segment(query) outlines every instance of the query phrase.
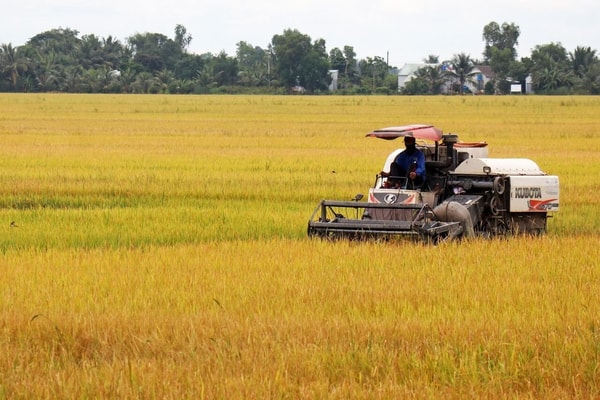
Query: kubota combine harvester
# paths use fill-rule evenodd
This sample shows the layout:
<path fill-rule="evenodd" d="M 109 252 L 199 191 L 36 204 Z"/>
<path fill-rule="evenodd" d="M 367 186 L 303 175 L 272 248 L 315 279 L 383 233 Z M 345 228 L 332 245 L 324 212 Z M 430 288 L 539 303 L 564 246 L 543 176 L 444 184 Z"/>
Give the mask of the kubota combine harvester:
<path fill-rule="evenodd" d="M 545 174 L 532 160 L 520 158 L 488 158 L 488 148 L 486 142 L 461 142 L 456 134 L 443 134 L 441 130 L 431 125 L 409 125 L 375 130 L 365 136 L 391 140 L 408 136 L 417 139 L 417 147 L 425 156 L 426 179 L 417 186 L 413 186 L 407 176 L 391 176 L 379 172 L 365 202 L 360 194 L 352 201 L 323 200 L 315 210 L 308 223 L 308 235 L 326 238 L 374 238 L 406 235 L 435 242 L 465 236 L 483 235 L 488 236 L 523 233 L 528 234 L 541 234 L 546 233 L 548 214 L 559 210 L 559 180 L 557 176 Z M 393 162 L 404 149 L 397 149 L 388 156 L 382 171 L 389 171 Z"/>

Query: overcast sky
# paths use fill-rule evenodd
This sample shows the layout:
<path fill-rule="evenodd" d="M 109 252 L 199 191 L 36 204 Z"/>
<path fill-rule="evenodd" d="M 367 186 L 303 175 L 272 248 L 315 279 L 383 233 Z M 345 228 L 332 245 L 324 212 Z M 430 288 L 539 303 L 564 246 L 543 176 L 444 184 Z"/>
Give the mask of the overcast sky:
<path fill-rule="evenodd" d="M 79 31 L 80 35 L 93 34 L 102 38 L 112 36 L 124 42 L 126 38 L 136 33 L 156 32 L 173 38 L 175 25 L 182 24 L 193 37 L 189 51 L 198 54 L 208 52 L 216 54 L 223 51 L 234 57 L 237 42 L 244 41 L 252 45 L 266 48 L 275 34 L 281 34 L 286 29 L 295 29 L 310 36 L 313 41 L 320 38 L 326 40 L 327 52 L 335 47 L 353 46 L 358 58 L 378 56 L 389 59 L 391 65 L 400 67 L 407 62 L 419 62 L 431 54 L 439 56 L 441 60 L 449 59 L 455 54 L 464 52 L 475 58 L 481 58 L 484 46 L 482 39 L 483 27 L 492 21 L 514 23 L 521 29 L 518 51 L 520 57 L 529 55 L 536 45 L 559 42 L 570 52 L 577 46 L 588 46 L 600 53 L 600 0 L 503 0 L 494 2 L 469 0 L 172 0 L 26 0 L 22 2 L 12 0 L 3 3 L 0 13 L 0 44 L 22 45 L 34 35 L 55 28 L 69 28 Z"/>

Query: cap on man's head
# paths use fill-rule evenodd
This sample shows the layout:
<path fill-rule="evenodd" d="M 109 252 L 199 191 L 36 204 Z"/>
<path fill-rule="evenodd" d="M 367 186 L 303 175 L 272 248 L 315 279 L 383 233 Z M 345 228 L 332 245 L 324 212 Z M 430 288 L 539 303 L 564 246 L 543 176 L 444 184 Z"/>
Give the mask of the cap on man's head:
<path fill-rule="evenodd" d="M 404 143 L 407 144 L 412 144 L 416 142 L 416 139 L 414 137 L 410 136 L 405 136 L 404 139 Z"/>

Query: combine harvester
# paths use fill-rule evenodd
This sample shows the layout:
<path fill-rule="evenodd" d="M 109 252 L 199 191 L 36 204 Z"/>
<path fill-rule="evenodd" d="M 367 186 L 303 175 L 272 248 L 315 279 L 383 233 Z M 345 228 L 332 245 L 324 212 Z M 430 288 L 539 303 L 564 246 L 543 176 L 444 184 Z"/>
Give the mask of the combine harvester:
<path fill-rule="evenodd" d="M 394 236 L 410 236 L 434 243 L 455 238 L 480 235 L 489 237 L 510 234 L 542 234 L 546 232 L 549 213 L 559 210 L 559 180 L 557 176 L 547 175 L 532 160 L 519 158 L 504 159 L 488 158 L 488 148 L 486 142 L 461 142 L 455 134 L 443 134 L 441 130 L 431 125 L 409 125 L 372 131 L 365 136 L 390 140 L 411 136 L 417 140 L 417 148 L 425 155 L 426 179 L 419 187 L 411 187 L 411 181 L 406 177 L 377 175 L 373 187 L 369 189 L 367 201 L 360 201 L 365 196 L 358 194 L 353 201 L 323 200 L 315 210 L 308 223 L 308 235 L 323 238 L 386 238 Z M 396 158 L 404 149 L 397 149 L 387 157 L 382 171 L 388 171 Z M 390 188 L 392 180 L 399 183 Z"/>

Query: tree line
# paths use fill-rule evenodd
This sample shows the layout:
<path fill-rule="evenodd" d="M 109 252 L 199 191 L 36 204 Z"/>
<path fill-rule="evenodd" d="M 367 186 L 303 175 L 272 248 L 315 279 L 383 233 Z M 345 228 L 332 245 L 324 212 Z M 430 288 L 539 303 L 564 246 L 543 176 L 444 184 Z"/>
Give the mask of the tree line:
<path fill-rule="evenodd" d="M 462 93 L 466 82 L 473 81 L 478 71 L 475 66 L 489 66 L 493 72 L 493 79 L 486 83 L 484 92 L 488 94 L 501 93 L 509 93 L 511 86 L 516 83 L 524 87 L 529 79 L 533 92 L 541 94 L 600 94 L 600 62 L 595 50 L 588 46 L 578 46 L 570 53 L 559 43 L 552 43 L 535 46 L 530 56 L 518 59 L 516 48 L 521 29 L 513 23 L 504 23 L 500 25 L 496 22 L 491 22 L 484 27 L 482 36 L 485 43 L 482 60 L 475 60 L 465 53 L 455 54 L 452 59 L 440 63 L 437 56 L 431 55 L 423 61 L 428 65 L 417 70 L 414 77 L 401 89 L 404 94 L 438 94 L 448 85 L 448 77 L 457 86 L 450 91 Z"/>
<path fill-rule="evenodd" d="M 337 91 L 344 94 L 387 94 L 398 93 L 397 69 L 378 56 L 358 60 L 352 45 L 327 51 L 325 39 L 314 40 L 297 30 L 287 29 L 281 34 L 276 34 L 265 48 L 241 41 L 236 46 L 236 53 L 233 57 L 224 52 L 197 54 L 188 52 L 192 37 L 184 26 L 176 25 L 172 39 L 161 33 L 137 33 L 127 38 L 124 43 L 112 37 L 102 38 L 92 34 L 80 36 L 77 30 L 59 28 L 39 33 L 20 46 L 4 43 L 0 45 L 0 92 L 146 93 L 198 94 L 207 93 L 268 93 L 281 94 L 301 91 L 314 94 L 327 93 L 333 78 L 329 71 L 337 70 Z M 507 93 L 512 82 L 523 82 L 531 76 L 533 88 L 537 93 L 560 94 L 574 93 L 587 94 L 600 94 L 600 63 L 595 50 L 581 45 L 569 53 L 559 42 L 536 46 L 529 57 L 517 58 L 516 48 L 520 31 L 515 24 L 491 22 L 483 28 L 484 51 L 482 59 L 474 59 L 463 52 L 441 62 L 437 56 L 431 54 L 425 59 L 427 66 L 418 70 L 414 77 L 399 92 L 406 94 L 436 94 L 442 91 L 450 76 L 459 84 L 458 91 L 462 91 L 465 83 L 473 78 L 475 65 L 488 65 L 494 72 L 494 78 L 486 88 L 486 93 Z"/>

